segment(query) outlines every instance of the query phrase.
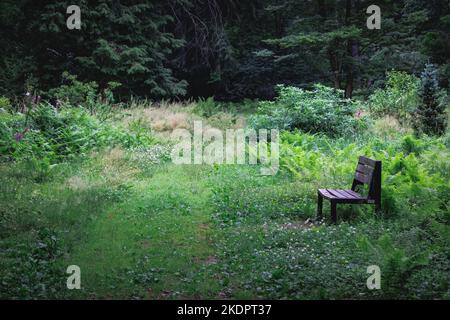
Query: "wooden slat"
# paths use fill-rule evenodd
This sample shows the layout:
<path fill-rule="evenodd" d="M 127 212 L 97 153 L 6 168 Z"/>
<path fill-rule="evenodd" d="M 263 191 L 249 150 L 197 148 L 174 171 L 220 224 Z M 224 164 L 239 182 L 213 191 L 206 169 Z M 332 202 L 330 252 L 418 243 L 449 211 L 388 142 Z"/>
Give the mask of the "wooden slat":
<path fill-rule="evenodd" d="M 331 189 L 326 189 L 326 191 L 332 198 L 336 198 L 336 196 L 332 191 Z"/>
<path fill-rule="evenodd" d="M 359 159 L 359 163 L 365 165 L 367 165 L 373 168 L 375 167 L 377 161 L 370 159 L 366 157 L 361 156 Z"/>
<path fill-rule="evenodd" d="M 356 192 L 352 190 L 346 190 L 346 192 L 358 198 L 363 198 L 361 195 Z"/>
<path fill-rule="evenodd" d="M 355 175 L 355 180 L 356 180 L 362 183 L 366 184 L 370 184 L 371 176 L 370 176 L 357 172 Z"/>
<path fill-rule="evenodd" d="M 362 197 L 362 196 L 355 192 L 351 190 L 347 190 L 325 189 L 319 189 L 320 193 L 326 198 L 330 200 L 343 201 L 347 201 L 351 203 L 355 201 L 365 200 L 367 199 Z"/>
<path fill-rule="evenodd" d="M 319 189 L 320 193 L 325 197 L 332 199 L 347 200 L 358 200 L 365 199 L 359 194 L 351 190 L 346 190 L 326 189 Z"/>
<path fill-rule="evenodd" d="M 339 193 L 335 192 L 337 191 L 333 189 L 327 189 L 328 192 L 334 196 L 334 198 L 335 198 L 339 199 L 340 197 Z"/>
<path fill-rule="evenodd" d="M 351 196 L 348 194 L 343 191 L 345 190 L 334 190 L 335 192 L 339 194 L 339 198 L 344 199 L 354 199 L 353 196 Z"/>
<path fill-rule="evenodd" d="M 348 198 L 355 199 L 361 199 L 362 197 L 354 192 L 352 193 L 351 193 L 347 190 L 342 190 L 342 193 L 343 191 L 346 195 L 347 193 Z"/>
<path fill-rule="evenodd" d="M 374 169 L 374 168 L 371 167 L 366 165 L 360 164 L 358 164 L 357 169 L 356 171 L 362 173 L 366 175 L 371 175 L 373 173 Z"/>
<path fill-rule="evenodd" d="M 356 171 L 364 174 L 366 171 L 366 166 L 362 164 L 358 164 L 357 169 Z"/>
<path fill-rule="evenodd" d="M 333 199 L 336 198 L 325 189 L 320 189 L 320 191 L 319 189 L 320 193 L 326 197 Z"/>

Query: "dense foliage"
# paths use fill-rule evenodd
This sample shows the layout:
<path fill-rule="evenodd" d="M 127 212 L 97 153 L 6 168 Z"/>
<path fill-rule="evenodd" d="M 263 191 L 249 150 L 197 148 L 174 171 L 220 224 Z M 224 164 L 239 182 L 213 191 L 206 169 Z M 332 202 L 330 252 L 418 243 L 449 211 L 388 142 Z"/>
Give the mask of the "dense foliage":
<path fill-rule="evenodd" d="M 407 123 L 411 121 L 411 116 L 416 110 L 420 100 L 418 92 L 420 82 L 418 78 L 405 72 L 391 71 L 387 75 L 386 85 L 384 89 L 377 89 L 368 99 L 369 109 L 372 115 L 376 117 L 382 117 L 386 115 L 390 115 L 394 117 L 402 123 Z"/>
<path fill-rule="evenodd" d="M 59 163 L 86 157 L 93 151 L 108 147 L 119 145 L 129 148 L 150 146 L 156 142 L 155 138 L 143 130 L 138 124 L 128 130 L 120 127 L 116 127 L 109 123 L 103 122 L 89 114 L 84 108 L 65 106 L 58 110 L 47 103 L 43 103 L 34 106 L 25 114 L 13 114 L 6 112 L 0 113 L 0 162 L 18 161 L 28 163 L 33 171 L 33 175 L 39 180 L 46 179 L 52 168 Z"/>
<path fill-rule="evenodd" d="M 14 30 L 5 36 L 4 41 L 12 40 L 11 45 L 2 44 L 2 93 L 20 92 L 25 89 L 49 89 L 58 85 L 63 71 L 68 71 L 79 76 L 85 81 L 96 81 L 103 88 L 111 81 L 121 82 L 122 86 L 120 92 L 126 95 L 150 96 L 155 98 L 172 97 L 185 94 L 186 82 L 175 79 L 169 66 L 169 58 L 173 51 L 181 46 L 182 41 L 175 38 L 172 33 L 164 31 L 165 26 L 174 19 L 164 9 L 166 1 L 144 1 L 140 2 L 99 0 L 78 2 L 82 13 L 81 30 L 67 30 L 66 21 L 69 16 L 65 11 L 73 3 L 69 1 L 2 1 L 1 7 L 3 30 Z M 22 64 L 19 70 L 15 64 L 11 65 L 11 59 L 20 59 Z M 21 56 L 23 51 L 27 53 L 25 58 Z"/>
<path fill-rule="evenodd" d="M 450 47 L 449 46 L 450 9 L 448 1 L 403 0 L 399 1 L 380 1 L 382 30 L 369 30 L 366 26 L 368 1 L 343 0 L 283 1 L 266 0 L 236 1 L 200 0 L 78 1 L 81 11 L 81 30 L 69 30 L 66 26 L 68 1 L 5 0 L 0 3 L 0 28 L 2 33 L 0 51 L 0 95 L 12 96 L 34 89 L 44 91 L 59 86 L 64 70 L 78 76 L 82 82 L 96 81 L 103 90 L 110 81 L 123 84 L 117 90 L 122 97 L 133 95 L 155 99 L 167 98 L 216 96 L 221 99 L 234 100 L 245 98 L 271 98 L 275 95 L 274 88 L 279 83 L 307 88 L 317 82 L 345 91 L 346 97 L 352 97 L 354 93 L 366 95 L 385 84 L 385 71 L 393 69 L 400 70 L 419 76 L 426 62 L 436 63 L 438 69 L 440 85 L 448 89 Z"/>
<path fill-rule="evenodd" d="M 317 84 L 312 91 L 305 90 L 293 87 L 289 87 L 279 86 L 279 96 L 273 101 L 262 101 L 256 115 L 251 117 L 249 121 L 251 126 L 256 129 L 272 128 L 276 128 L 280 130 L 291 130 L 298 129 L 304 132 L 315 133 L 325 133 L 332 136 L 347 135 L 353 134 L 363 127 L 365 122 L 361 115 L 357 116 L 358 108 L 357 103 L 348 99 L 344 99 L 343 92 Z"/>

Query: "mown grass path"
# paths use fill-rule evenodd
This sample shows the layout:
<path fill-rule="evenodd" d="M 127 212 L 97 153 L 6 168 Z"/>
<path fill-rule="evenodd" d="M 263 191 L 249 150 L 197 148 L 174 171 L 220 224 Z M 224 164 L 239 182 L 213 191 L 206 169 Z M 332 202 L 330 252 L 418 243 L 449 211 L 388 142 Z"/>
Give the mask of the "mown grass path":
<path fill-rule="evenodd" d="M 214 298 L 219 289 L 213 273 L 207 271 L 208 267 L 216 263 L 216 259 L 210 237 L 215 228 L 211 223 L 211 208 L 208 189 L 205 185 L 206 177 L 211 169 L 195 166 L 188 167 L 168 165 L 159 167 L 152 175 L 133 181 L 132 194 L 127 200 L 106 210 L 88 228 L 87 237 L 74 248 L 71 255 L 65 260 L 66 264 L 79 265 L 82 271 L 82 291 L 75 293 L 85 298 L 146 298 L 150 299 L 195 298 Z"/>

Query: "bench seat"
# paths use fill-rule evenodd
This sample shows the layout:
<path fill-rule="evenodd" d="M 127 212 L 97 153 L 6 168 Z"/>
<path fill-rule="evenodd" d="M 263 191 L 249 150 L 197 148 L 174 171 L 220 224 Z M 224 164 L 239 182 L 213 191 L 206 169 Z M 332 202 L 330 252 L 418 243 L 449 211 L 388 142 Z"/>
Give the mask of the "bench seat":
<path fill-rule="evenodd" d="M 360 194 L 352 190 L 345 190 L 325 189 L 319 189 L 319 194 L 320 192 L 321 196 L 328 200 L 332 200 L 338 202 L 342 201 L 346 203 L 367 203 L 368 201 L 367 197 L 364 197 Z"/>

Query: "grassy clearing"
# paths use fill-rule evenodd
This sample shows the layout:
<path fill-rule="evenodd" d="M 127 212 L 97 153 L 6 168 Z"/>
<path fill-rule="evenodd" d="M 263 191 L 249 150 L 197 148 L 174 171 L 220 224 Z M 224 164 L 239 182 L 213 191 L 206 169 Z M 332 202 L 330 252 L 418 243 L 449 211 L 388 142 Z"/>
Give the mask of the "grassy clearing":
<path fill-rule="evenodd" d="M 2 238 L 4 270 L 11 270 L 2 275 L 2 294 L 11 297 L 72 297 L 64 287 L 64 272 L 66 267 L 73 264 L 79 265 L 83 271 L 83 290 L 72 296 L 79 298 L 168 298 L 214 296 L 216 284 L 214 279 L 198 278 L 197 272 L 215 261 L 214 252 L 209 240 L 211 231 L 211 210 L 208 203 L 209 192 L 203 185 L 209 169 L 200 167 L 179 167 L 161 164 L 143 172 L 128 165 L 127 155 L 116 149 L 106 154 L 100 154 L 71 172 L 65 172 L 64 177 L 55 177 L 50 183 L 31 186 L 23 180 L 16 184 L 15 192 L 1 192 L 10 198 L 2 197 L 2 201 L 12 201 L 28 207 L 30 217 L 40 213 L 45 219 L 22 217 L 20 208 L 4 228 L 11 229 L 14 225 L 21 226 L 8 236 L 4 233 Z M 40 279 L 48 288 L 30 287 L 38 279 L 29 279 L 19 288 L 15 287 L 20 277 L 33 277 L 37 271 L 49 279 Z M 32 247 L 38 248 L 39 256 L 29 254 Z M 42 240 L 41 229 L 49 230 L 49 234 Z M 9 168 L 2 169 L 11 174 L 10 183 L 15 178 Z M 25 261 L 31 260 L 30 266 L 21 264 Z M 30 224 L 27 229 L 23 220 Z M 14 249 L 10 247 L 14 242 Z"/>
<path fill-rule="evenodd" d="M 262 298 L 297 299 L 450 298 L 448 275 L 449 243 L 449 138 L 415 140 L 398 131 L 395 121 L 378 120 L 367 134 L 350 139 L 291 133 L 283 134 L 281 170 L 276 177 L 263 177 L 256 166 L 175 166 L 168 160 L 165 145 L 126 149 L 120 147 L 93 153 L 84 161 L 63 162 L 53 166 L 46 180 L 36 180 L 33 167 L 21 162 L 1 165 L 0 204 L 0 298 L 22 298 L 142 299 L 209 299 Z M 362 154 L 379 158 L 385 162 L 383 214 L 375 217 L 372 207 L 339 207 L 340 225 L 305 223 L 315 215 L 317 187 L 347 187 L 351 180 L 357 157 Z M 129 128 L 139 124 L 140 131 L 167 136 L 173 128 L 189 127 L 192 119 L 200 119 L 191 107 L 174 106 L 164 109 L 137 109 L 125 111 L 120 121 L 122 126 Z M 380 265 L 383 271 L 382 291 L 369 291 L 366 286 L 367 266 Z M 77 264 L 82 269 L 82 291 L 66 290 L 66 267 Z M 161 119 L 171 118 L 184 120 L 161 126 L 161 131 L 156 130 Z"/>
<path fill-rule="evenodd" d="M 185 297 L 189 298 L 212 295 L 215 285 L 213 279 L 203 278 L 198 280 L 197 273 L 202 265 L 213 259 L 214 251 L 209 241 L 211 212 L 208 203 L 208 193 L 203 184 L 207 170 L 202 168 L 189 169 L 180 167 L 162 167 L 156 169 L 154 176 L 141 178 L 133 187 L 133 193 L 126 201 L 110 208 L 93 224 L 88 228 L 86 240 L 76 248 L 68 260 L 80 266 L 84 272 L 85 287 L 83 297 L 107 298 L 176 298 Z"/>

